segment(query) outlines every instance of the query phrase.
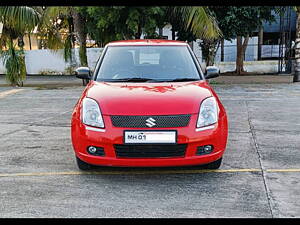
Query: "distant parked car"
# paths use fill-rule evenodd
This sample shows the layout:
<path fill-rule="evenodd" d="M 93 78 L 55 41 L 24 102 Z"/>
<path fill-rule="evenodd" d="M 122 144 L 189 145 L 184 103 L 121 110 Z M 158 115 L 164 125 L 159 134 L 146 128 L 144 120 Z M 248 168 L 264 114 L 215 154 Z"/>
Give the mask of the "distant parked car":
<path fill-rule="evenodd" d="M 178 41 L 158 40 L 133 40 L 113 42 L 106 45 L 92 75 L 89 68 L 83 67 L 77 69 L 77 77 L 90 80 L 73 111 L 71 135 L 78 166 L 82 170 L 92 169 L 92 165 L 104 166 L 149 167 L 195 165 L 203 165 L 207 168 L 216 169 L 220 167 L 227 141 L 228 129 L 226 112 L 217 95 L 206 80 L 218 76 L 218 70 L 208 68 L 205 77 L 199 64 L 187 43 Z"/>

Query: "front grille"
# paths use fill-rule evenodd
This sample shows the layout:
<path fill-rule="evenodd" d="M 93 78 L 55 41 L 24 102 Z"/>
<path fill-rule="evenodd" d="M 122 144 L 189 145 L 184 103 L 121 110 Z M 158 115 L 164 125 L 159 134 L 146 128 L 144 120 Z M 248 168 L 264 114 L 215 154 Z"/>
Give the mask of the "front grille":
<path fill-rule="evenodd" d="M 188 126 L 190 119 L 190 115 L 169 115 L 165 116 L 111 116 L 111 118 L 113 126 L 118 127 L 139 128 L 157 128 L 178 127 L 183 127 Z"/>
<path fill-rule="evenodd" d="M 184 157 L 185 155 L 187 144 L 175 144 L 155 145 L 126 145 L 114 144 L 116 155 L 119 158 L 158 158 L 177 157 Z"/>

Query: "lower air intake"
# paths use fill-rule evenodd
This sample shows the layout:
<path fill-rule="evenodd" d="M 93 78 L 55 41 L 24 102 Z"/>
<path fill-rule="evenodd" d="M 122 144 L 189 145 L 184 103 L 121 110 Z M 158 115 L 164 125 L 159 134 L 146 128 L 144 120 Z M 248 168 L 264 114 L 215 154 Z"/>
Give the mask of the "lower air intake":
<path fill-rule="evenodd" d="M 150 145 L 122 145 L 116 144 L 115 146 L 114 144 L 116 155 L 119 158 L 165 158 L 180 157 L 184 157 L 185 155 L 187 145 L 185 144 L 178 144 Z"/>

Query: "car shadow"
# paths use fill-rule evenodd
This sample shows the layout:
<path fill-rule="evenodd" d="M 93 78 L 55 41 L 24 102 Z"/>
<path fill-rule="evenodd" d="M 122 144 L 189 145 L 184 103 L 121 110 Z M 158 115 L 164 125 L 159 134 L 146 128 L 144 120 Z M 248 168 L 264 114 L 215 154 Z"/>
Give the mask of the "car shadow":
<path fill-rule="evenodd" d="M 127 172 L 133 172 L 131 173 L 138 172 L 156 172 L 173 171 L 177 171 L 179 172 L 185 170 L 183 171 L 191 170 L 189 171 L 197 170 L 201 170 L 205 171 L 206 169 L 205 165 L 198 165 L 194 166 L 188 166 L 160 167 L 120 167 L 100 166 L 93 166 L 91 170 L 89 171 L 100 172 L 118 172 L 122 173 Z"/>

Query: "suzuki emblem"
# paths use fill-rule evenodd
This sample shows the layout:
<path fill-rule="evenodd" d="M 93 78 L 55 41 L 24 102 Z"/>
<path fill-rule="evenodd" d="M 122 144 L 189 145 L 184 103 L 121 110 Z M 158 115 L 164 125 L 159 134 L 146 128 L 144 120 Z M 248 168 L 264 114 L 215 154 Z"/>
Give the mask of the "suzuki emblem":
<path fill-rule="evenodd" d="M 146 121 L 147 123 L 145 124 L 149 127 L 152 127 L 156 125 L 156 123 L 154 123 L 156 120 L 150 117 L 150 119 L 149 117 Z"/>

